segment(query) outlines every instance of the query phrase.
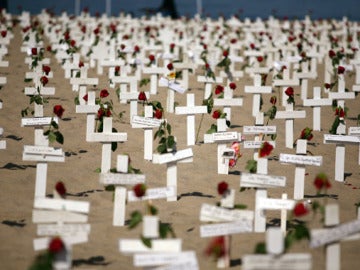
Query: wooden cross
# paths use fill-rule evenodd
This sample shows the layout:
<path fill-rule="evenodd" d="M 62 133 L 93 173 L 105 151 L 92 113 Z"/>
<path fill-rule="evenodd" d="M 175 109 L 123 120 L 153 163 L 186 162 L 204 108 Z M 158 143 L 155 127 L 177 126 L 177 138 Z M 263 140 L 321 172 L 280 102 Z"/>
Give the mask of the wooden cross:
<path fill-rule="evenodd" d="M 163 120 L 159 119 L 153 118 L 153 107 L 151 106 L 144 106 L 144 117 L 138 116 L 133 116 L 131 122 L 132 128 L 143 128 L 144 130 L 144 159 L 147 160 L 152 160 L 153 156 L 153 128 L 158 128 L 161 124 Z"/>
<path fill-rule="evenodd" d="M 217 148 L 217 162 L 218 166 L 217 167 L 218 174 L 228 174 L 229 168 L 229 161 L 232 157 L 230 154 L 228 157 L 227 153 L 229 149 L 227 147 L 227 143 L 231 143 L 235 141 L 241 141 L 241 134 L 237 132 L 226 132 L 226 119 L 222 118 L 217 120 L 217 132 L 210 134 L 204 134 L 204 143 L 217 143 L 218 147 Z"/>
<path fill-rule="evenodd" d="M 313 99 L 304 99 L 303 101 L 303 105 L 305 106 L 309 106 L 313 107 L 313 130 L 316 131 L 321 131 L 321 106 L 328 106 L 332 105 L 332 99 L 328 98 L 321 98 L 321 87 L 314 87 L 313 90 Z"/>
<path fill-rule="evenodd" d="M 324 134 L 324 143 L 335 143 L 336 145 L 335 162 L 335 180 L 338 181 L 343 182 L 345 178 L 344 179 L 345 165 L 345 144 L 360 144 L 360 137 L 356 136 L 344 135 L 340 135 Z"/>
<path fill-rule="evenodd" d="M 167 187 L 174 187 L 175 189 L 175 195 L 167 198 L 167 201 L 176 201 L 177 199 L 177 163 L 180 162 L 184 162 L 188 163 L 193 161 L 193 153 L 191 148 L 187 148 L 187 149 L 176 151 L 178 152 L 173 153 L 157 154 L 153 154 L 153 158 L 152 160 L 154 164 L 166 164 L 167 168 Z"/>
<path fill-rule="evenodd" d="M 125 224 L 126 189 L 123 185 L 135 185 L 139 183 L 145 183 L 145 175 L 139 174 L 128 174 L 129 156 L 125 155 L 117 155 L 117 165 L 116 169 L 117 173 L 111 173 L 109 172 L 100 174 L 100 183 L 104 185 L 115 185 L 114 201 L 113 220 L 113 226 L 124 226 Z"/>
<path fill-rule="evenodd" d="M 254 86 L 245 86 L 244 91 L 245 89 L 245 93 L 252 93 L 253 95 L 253 99 L 252 114 L 255 118 L 257 115 L 260 111 L 261 95 L 263 93 L 271 93 L 272 91 L 272 87 L 270 86 L 262 86 L 261 83 L 261 75 L 257 74 L 255 74 L 254 77 Z"/>
<path fill-rule="evenodd" d="M 299 111 L 293 111 L 294 105 L 295 104 L 291 103 L 290 104 L 286 104 L 286 110 L 284 111 L 277 111 L 275 118 L 276 119 L 285 119 L 285 135 L 286 137 L 285 142 L 285 146 L 292 149 L 293 147 L 294 136 L 293 135 L 294 124 L 294 120 L 300 118 L 305 118 L 306 116 L 306 112 L 305 110 Z"/>
<path fill-rule="evenodd" d="M 305 165 L 322 166 L 322 156 L 306 156 L 307 152 L 307 140 L 299 139 L 298 138 L 296 148 L 296 155 L 289 154 L 285 154 L 281 153 L 279 159 L 281 163 L 288 163 L 296 165 L 295 171 L 294 186 L 294 200 L 300 200 L 304 198 L 304 194 L 305 172 Z"/>
<path fill-rule="evenodd" d="M 187 105 L 185 106 L 177 106 L 175 109 L 175 114 L 180 115 L 187 115 L 187 144 L 188 146 L 193 145 L 195 145 L 195 114 L 202 114 L 207 113 L 207 106 L 195 106 L 195 94 L 191 93 L 193 94 L 187 94 Z"/>

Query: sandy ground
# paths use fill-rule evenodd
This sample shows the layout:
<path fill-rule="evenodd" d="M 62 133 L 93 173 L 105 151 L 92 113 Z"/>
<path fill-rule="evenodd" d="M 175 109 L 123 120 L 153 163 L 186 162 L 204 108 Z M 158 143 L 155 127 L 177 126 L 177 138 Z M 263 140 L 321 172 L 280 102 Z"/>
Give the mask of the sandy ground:
<path fill-rule="evenodd" d="M 48 163 L 47 194 L 51 194 L 55 183 L 61 180 L 66 184 L 69 199 L 91 202 L 91 209 L 89 219 L 91 230 L 88 243 L 74 246 L 73 251 L 74 269 L 135 269 L 132 265 L 132 257 L 120 254 L 117 241 L 121 238 L 139 238 L 140 229 L 130 230 L 126 227 L 112 227 L 113 204 L 111 192 L 104 191 L 104 187 L 99 183 L 99 175 L 95 170 L 101 166 L 101 144 L 85 142 L 86 115 L 75 113 L 74 99 L 78 93 L 72 91 L 69 80 L 64 78 L 64 72 L 53 56 L 46 54 L 51 60 L 51 68 L 55 75 L 48 85 L 56 87 L 56 93 L 45 106 L 45 115 L 51 115 L 52 105 L 61 104 L 65 109 L 64 117 L 60 122 L 60 128 L 65 138 L 62 148 L 66 154 L 65 163 Z M 9 68 L 0 68 L 0 76 L 7 76 L 7 83 L 0 91 L 3 107 L 0 111 L 0 124 L 4 129 L 4 138 L 7 144 L 6 150 L 0 150 L 0 221 L 0 259 L 2 269 L 25 269 L 29 267 L 36 255 L 32 245 L 33 241 L 36 237 L 36 226 L 32 221 L 36 164 L 22 160 L 23 145 L 33 145 L 34 137 L 33 128 L 21 127 L 21 110 L 29 106 L 29 98 L 24 95 L 23 90 L 26 84 L 23 79 L 28 67 L 24 62 L 25 54 L 20 52 L 21 39 L 20 30 L 17 26 L 14 30 L 15 36 L 9 47 L 9 55 L 4 59 L 10 62 Z M 199 211 L 202 203 L 216 204 L 220 199 L 216 189 L 218 181 L 227 181 L 232 189 L 239 190 L 240 174 L 245 171 L 246 161 L 252 158 L 253 150 L 241 149 L 242 157 L 228 175 L 217 175 L 216 144 L 203 144 L 203 135 L 214 121 L 210 115 L 205 115 L 200 131 L 200 143 L 192 147 L 194 158 L 193 163 L 178 164 L 178 202 L 168 202 L 164 200 L 157 200 L 153 202 L 158 208 L 161 221 L 171 223 L 178 237 L 183 240 L 183 250 L 192 250 L 196 251 L 200 269 L 216 269 L 216 264 L 212 259 L 203 255 L 209 239 L 199 237 Z M 314 154 L 323 156 L 323 165 L 319 167 L 306 167 L 305 195 L 311 199 L 316 199 L 324 203 L 339 203 L 341 223 L 356 219 L 356 208 L 354 204 L 360 201 L 360 175 L 357 146 L 346 147 L 345 173 L 346 177 L 345 182 L 334 182 L 335 154 L 335 145 L 323 145 L 323 136 L 330 127 L 334 117 L 331 107 L 322 108 L 322 132 L 314 132 L 314 137 L 307 149 Z M 166 186 L 166 166 L 154 164 L 143 159 L 143 130 L 130 128 L 129 119 L 129 105 L 118 103 L 115 91 L 111 90 L 110 98 L 115 102 L 115 112 L 126 111 L 122 119 L 114 121 L 113 126 L 120 132 L 128 132 L 128 141 L 121 143 L 116 151 L 112 155 L 112 168 L 116 165 L 116 155 L 126 153 L 130 155 L 133 167 L 140 169 L 146 176 L 148 187 Z M 295 166 L 279 164 L 278 157 L 280 153 L 294 153 L 296 150 L 284 148 L 284 120 L 274 120 L 269 123 L 278 127 L 277 145 L 270 157 L 269 166 L 269 174 L 287 176 L 286 188 L 269 189 L 268 195 L 273 198 L 279 198 L 284 191 L 292 198 Z M 254 120 L 251 116 L 252 96 L 244 93 L 244 85 L 252 85 L 252 78 L 245 77 L 236 82 L 238 86 L 234 93 L 236 97 L 243 97 L 245 106 L 232 108 L 231 131 L 242 132 L 243 125 L 253 125 Z M 265 233 L 246 233 L 232 236 L 231 250 L 232 269 L 241 269 L 241 259 L 243 255 L 253 253 L 256 243 L 265 239 Z M 358 252 L 360 245 L 359 241 L 341 243 L 341 269 L 355 269 L 360 263 Z M 177 139 L 177 149 L 186 149 L 186 117 L 173 114 L 165 114 Z M 310 252 L 313 257 L 313 269 L 325 269 L 324 248 L 310 249 L 307 241 L 296 244 L 289 252 Z M 315 189 L 312 182 L 317 172 L 326 172 L 331 180 L 332 187 L 327 198 L 317 198 Z M 297 105 L 296 109 L 306 110 L 307 118 L 295 121 L 294 136 L 298 136 L 303 128 L 312 125 L 312 109 Z M 358 96 L 355 100 L 345 102 L 350 111 L 346 121 L 347 127 L 355 126 L 360 104 Z M 246 204 L 250 210 L 254 209 L 254 189 L 241 193 L 236 191 L 236 203 Z M 196 82 L 196 76 L 200 73 L 192 73 L 190 79 L 190 92 L 196 95 L 196 103 L 200 104 L 203 98 L 203 85 Z M 99 77 L 99 89 L 108 88 L 107 75 L 97 76 L 94 70 L 89 70 L 89 77 Z M 323 67 L 319 64 L 319 79 L 310 81 L 309 88 L 322 85 Z M 150 98 L 166 104 L 166 89 L 160 87 L 158 95 Z M 269 224 L 276 222 L 280 217 L 279 211 L 268 211 L 267 220 Z M 134 209 L 143 209 L 142 203 L 128 203 L 127 208 L 127 220 Z M 321 227 L 318 216 L 305 218 L 311 227 Z M 186 105 L 186 95 L 176 94 L 175 101 L 182 105 Z M 264 111 L 268 108 L 270 95 L 264 95 Z M 347 88 L 351 88 L 354 77 L 347 78 Z M 196 116 L 196 126 L 200 124 L 200 116 Z M 300 105 L 300 96 L 294 97 Z M 295 87 L 296 94 L 301 90 Z M 143 109 L 139 105 L 139 113 Z"/>

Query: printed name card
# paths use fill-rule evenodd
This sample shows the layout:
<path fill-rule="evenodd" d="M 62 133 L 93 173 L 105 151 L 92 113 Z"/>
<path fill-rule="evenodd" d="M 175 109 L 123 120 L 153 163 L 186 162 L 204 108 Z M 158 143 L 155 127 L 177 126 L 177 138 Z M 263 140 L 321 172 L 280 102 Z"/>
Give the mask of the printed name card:
<path fill-rule="evenodd" d="M 133 174 L 113 173 L 101 173 L 100 176 L 100 183 L 106 185 L 112 185 L 110 184 L 117 185 L 135 185 L 139 183 L 145 183 L 145 175 L 139 174 Z"/>
<path fill-rule="evenodd" d="M 259 149 L 263 143 L 265 141 L 243 141 L 243 147 L 246 149 Z M 275 148 L 276 146 L 276 142 L 274 141 L 266 141 L 270 144 Z"/>
<path fill-rule="evenodd" d="M 25 153 L 41 155 L 46 155 L 59 156 L 63 156 L 64 154 L 64 153 L 61 148 L 57 148 L 45 146 L 36 146 L 24 145 L 24 151 Z"/>
<path fill-rule="evenodd" d="M 334 242 L 339 241 L 344 238 L 352 235 L 356 233 L 360 232 L 360 219 L 357 220 L 345 223 L 342 224 L 334 228 L 332 228 L 324 230 L 320 229 L 321 230 L 312 230 L 311 233 L 310 248 L 314 248 L 328 244 Z"/>
<path fill-rule="evenodd" d="M 51 118 L 53 117 L 36 117 L 34 118 L 22 118 L 21 121 L 21 126 L 39 126 L 50 125 L 50 124 L 52 120 L 58 123 L 58 119 L 57 117 Z"/>
<path fill-rule="evenodd" d="M 321 166 L 322 164 L 322 156 L 304 156 L 289 154 L 285 154 L 281 153 L 279 159 L 280 162 L 283 163 L 288 163 L 302 165 L 306 165 Z"/>
<path fill-rule="evenodd" d="M 286 185 L 286 177 L 282 176 L 274 176 L 262 174 L 241 173 L 240 187 L 261 187 L 265 188 L 278 187 L 285 187 Z"/>
<path fill-rule="evenodd" d="M 157 154 L 154 154 L 153 157 L 153 163 L 160 164 L 164 164 L 172 162 L 174 162 L 186 159 L 192 158 L 193 156 L 192 148 L 188 148 L 186 149 L 180 150 L 174 153 Z"/>
<path fill-rule="evenodd" d="M 180 84 L 176 83 L 177 82 L 170 81 L 163 77 L 162 76 L 159 80 L 159 86 L 163 87 L 167 87 L 173 90 L 182 94 L 186 91 Z"/>
<path fill-rule="evenodd" d="M 200 221 L 209 222 L 234 221 L 241 220 L 245 220 L 252 221 L 254 218 L 254 212 L 250 210 L 239 210 L 237 209 L 233 210 L 215 206 L 208 204 L 202 204 L 200 212 Z"/>
<path fill-rule="evenodd" d="M 240 233 L 252 232 L 253 230 L 252 224 L 252 220 L 240 220 L 240 221 L 225 223 L 202 225 L 200 227 L 200 236 L 203 237 L 210 237 L 228 235 Z"/>
<path fill-rule="evenodd" d="M 133 201 L 132 202 L 144 200 L 160 199 L 176 196 L 175 191 L 175 187 L 173 186 L 169 186 L 167 187 L 157 188 L 147 189 L 146 194 L 146 195 L 140 198 L 136 197 L 134 192 L 132 191 L 128 191 L 128 200 L 129 202 Z"/>
<path fill-rule="evenodd" d="M 57 222 L 76 223 L 83 223 L 88 222 L 88 216 L 85 214 L 83 214 L 71 212 L 60 210 L 56 211 L 48 210 L 40 210 L 34 209 L 32 215 L 32 222 L 35 223 L 53 223 Z"/>
<path fill-rule="evenodd" d="M 349 127 L 348 131 L 349 135 L 358 136 L 360 136 L 360 127 Z"/>
<path fill-rule="evenodd" d="M 134 254 L 133 262 L 135 267 L 146 267 L 153 266 L 170 265 L 183 263 L 190 262 L 197 265 L 197 261 L 195 252 L 193 251 L 182 251 L 184 252 L 174 253 L 170 252 L 166 253 L 162 253 L 150 254 L 144 253 Z M 191 268 L 189 269 L 193 269 L 195 268 Z M 190 268 L 185 268 L 188 269 Z"/>
<path fill-rule="evenodd" d="M 330 143 L 328 142 L 337 143 L 335 142 L 342 143 L 360 143 L 360 137 L 356 136 L 346 135 L 338 135 L 328 134 L 324 134 L 324 143 Z"/>
<path fill-rule="evenodd" d="M 259 198 L 256 203 L 258 209 L 275 210 L 279 210 L 284 209 L 289 210 L 293 209 L 295 205 L 295 201 L 294 200 L 282 199 L 277 199 L 263 198 Z"/>
<path fill-rule="evenodd" d="M 244 126 L 243 129 L 243 133 L 246 134 L 276 134 L 276 126 Z"/>
<path fill-rule="evenodd" d="M 164 120 L 160 119 L 153 118 L 147 117 L 143 117 L 135 115 L 132 118 L 131 124 L 133 128 L 146 128 L 159 127 Z"/>
<path fill-rule="evenodd" d="M 77 201 L 60 199 L 40 198 L 36 198 L 34 201 L 34 208 L 46 209 L 55 210 L 64 210 L 82 213 L 88 213 L 90 208 L 90 206 L 89 202 L 81 201 Z"/>
<path fill-rule="evenodd" d="M 42 236 L 63 235 L 75 235 L 79 233 L 85 233 L 89 234 L 90 232 L 90 224 L 39 224 L 37 228 L 37 235 Z"/>
<path fill-rule="evenodd" d="M 295 253 L 293 254 L 289 254 L 279 255 L 281 256 L 267 254 L 263 255 L 258 254 L 246 255 L 242 257 L 242 270 L 257 270 L 261 269 L 272 270 L 312 270 L 312 259 L 311 254 L 301 253 Z"/>
<path fill-rule="evenodd" d="M 238 140 L 239 136 L 239 133 L 235 132 L 218 132 L 220 133 L 204 134 L 210 136 L 204 136 L 204 139 L 205 143 L 212 142 L 230 141 L 234 140 Z"/>
<path fill-rule="evenodd" d="M 151 243 L 152 243 L 152 247 L 150 248 L 144 245 L 141 239 L 120 239 L 119 242 L 119 248 L 120 252 L 127 254 L 134 253 L 141 253 L 152 252 L 161 253 L 159 252 L 168 253 L 181 252 L 182 246 L 182 240 L 180 239 L 153 239 Z"/>

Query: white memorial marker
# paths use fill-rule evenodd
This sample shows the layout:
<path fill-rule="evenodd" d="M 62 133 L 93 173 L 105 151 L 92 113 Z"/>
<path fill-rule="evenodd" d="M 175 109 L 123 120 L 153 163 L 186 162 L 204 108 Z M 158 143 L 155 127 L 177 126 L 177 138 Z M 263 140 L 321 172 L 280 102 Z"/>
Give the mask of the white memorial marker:
<path fill-rule="evenodd" d="M 82 98 L 86 93 L 86 87 L 90 85 L 94 86 L 99 84 L 99 79 L 97 78 L 87 78 L 87 67 L 81 67 L 80 72 L 80 78 L 78 78 L 74 77 L 70 78 L 70 83 L 72 86 L 73 91 L 79 91 L 79 99 L 83 99 Z"/>
<path fill-rule="evenodd" d="M 144 159 L 147 160 L 152 160 L 153 156 L 153 128 L 158 128 L 164 120 L 160 119 L 157 119 L 153 117 L 153 107 L 150 105 L 146 105 L 148 106 L 144 106 L 144 117 L 140 116 L 133 116 L 131 122 L 132 128 L 143 128 L 144 130 Z"/>
<path fill-rule="evenodd" d="M 224 90 L 224 97 L 222 98 L 214 98 L 214 106 L 223 106 L 224 108 L 224 113 L 226 113 L 226 119 L 230 121 L 231 121 L 231 107 L 234 106 L 242 106 L 243 104 L 243 99 L 241 98 L 234 98 L 233 95 L 233 90 L 228 87 L 225 87 Z"/>
<path fill-rule="evenodd" d="M 338 74 L 338 91 L 336 92 L 329 92 L 329 98 L 337 101 L 337 106 L 339 107 L 345 108 L 345 100 L 348 99 L 355 99 L 355 92 L 345 92 L 345 79 L 344 74 Z"/>
<path fill-rule="evenodd" d="M 316 248 L 321 246 L 326 245 L 326 270 L 341 270 L 341 262 L 340 258 L 341 254 L 340 247 L 340 241 L 359 240 L 360 238 L 360 219 L 359 219 L 345 223 L 339 224 L 339 210 L 337 204 L 330 204 L 326 205 L 325 212 L 325 226 L 329 227 L 331 228 L 319 229 L 315 229 L 311 230 L 310 245 L 311 248 Z"/>
<path fill-rule="evenodd" d="M 170 113 L 174 113 L 175 101 L 175 92 L 181 93 L 182 94 L 186 91 L 179 83 L 175 81 L 169 80 L 163 77 L 161 77 L 159 81 L 159 86 L 168 88 L 167 99 L 166 107 L 167 107 L 166 111 Z"/>
<path fill-rule="evenodd" d="M 173 65 L 175 69 L 180 70 L 181 70 L 182 74 L 182 79 L 181 83 L 184 89 L 187 90 L 189 89 L 189 70 L 195 70 L 195 65 L 192 63 L 186 63 L 174 62 Z"/>
<path fill-rule="evenodd" d="M 126 189 L 123 185 L 134 185 L 145 182 L 145 175 L 139 174 L 127 174 L 128 170 L 129 158 L 127 155 L 117 155 L 117 173 L 112 173 L 108 172 L 100 174 L 100 183 L 104 185 L 115 185 L 114 201 L 113 220 L 113 226 L 125 226 L 125 216 L 126 194 Z"/>
<path fill-rule="evenodd" d="M 202 114 L 207 113 L 207 106 L 195 106 L 195 94 L 191 93 L 193 94 L 187 94 L 187 105 L 185 106 L 177 106 L 175 109 L 175 114 L 180 115 L 187 115 L 187 144 L 188 146 L 195 145 L 195 114 Z"/>
<path fill-rule="evenodd" d="M 279 162 L 289 164 L 295 164 L 296 168 L 295 167 L 294 188 L 294 200 L 300 200 L 304 198 L 305 172 L 305 165 L 320 166 L 322 165 L 322 156 L 306 156 L 307 150 L 307 140 L 299 139 L 298 138 L 296 148 L 296 155 L 290 154 L 285 154 L 281 153 L 279 157 Z"/>
<path fill-rule="evenodd" d="M 345 181 L 344 180 L 345 164 L 345 144 L 356 144 L 360 145 L 360 136 L 340 135 L 324 134 L 324 143 L 335 143 L 336 145 L 335 162 L 335 180 L 341 182 Z"/>
<path fill-rule="evenodd" d="M 348 135 L 352 136 L 356 136 L 360 137 L 360 127 L 349 127 L 348 131 Z M 358 163 L 360 166 L 360 143 L 359 146 L 359 154 L 358 161 L 359 159 Z"/>
<path fill-rule="evenodd" d="M 218 147 L 217 148 L 217 164 L 218 164 L 217 168 L 218 174 L 228 174 L 229 168 L 229 161 L 234 155 L 228 155 L 229 151 L 226 144 L 241 140 L 241 134 L 237 132 L 226 132 L 226 119 L 221 118 L 217 120 L 217 132 L 210 134 L 204 134 L 204 143 L 217 143 Z"/>
<path fill-rule="evenodd" d="M 309 106 L 313 107 L 313 130 L 316 131 L 321 131 L 321 106 L 328 106 L 332 105 L 332 99 L 328 98 L 321 98 L 321 87 L 314 87 L 313 90 L 313 99 L 307 99 L 307 98 L 303 100 L 303 105 L 305 106 Z"/>
<path fill-rule="evenodd" d="M 213 84 L 219 84 L 223 82 L 223 78 L 221 77 L 215 77 L 215 81 L 213 78 L 204 76 L 198 76 L 197 79 L 198 82 L 201 82 L 205 84 L 204 95 L 204 99 L 208 99 L 210 96 L 212 92 L 212 88 Z"/>
<path fill-rule="evenodd" d="M 286 135 L 285 142 L 285 146 L 292 149 L 293 147 L 294 135 L 293 137 L 294 127 L 294 120 L 300 118 L 305 118 L 306 116 L 306 112 L 305 110 L 299 111 L 293 111 L 294 105 L 293 103 L 288 104 L 288 102 L 285 107 L 286 107 L 286 111 L 277 111 L 275 118 L 276 119 L 285 119 L 285 137 Z"/>
<path fill-rule="evenodd" d="M 300 84 L 300 80 L 298 79 L 290 79 L 290 63 L 287 68 L 283 70 L 283 79 L 274 79 L 273 81 L 273 85 L 274 87 L 278 86 L 282 86 L 283 87 L 282 96 L 282 104 L 285 108 L 287 104 L 286 98 L 285 91 L 288 87 L 295 86 L 299 86 Z"/>
<path fill-rule="evenodd" d="M 176 201 L 177 199 L 177 163 L 180 162 L 192 162 L 193 160 L 193 153 L 191 148 L 187 148 L 187 149 L 176 151 L 178 152 L 173 153 L 157 154 L 153 154 L 153 158 L 152 160 L 154 164 L 166 164 L 167 166 L 167 187 L 174 187 L 175 189 L 175 194 L 172 196 L 167 198 L 167 201 Z"/>
<path fill-rule="evenodd" d="M 261 94 L 264 93 L 271 93 L 272 91 L 272 87 L 270 86 L 262 86 L 261 83 L 261 75 L 257 74 L 255 74 L 254 77 L 254 86 L 245 86 L 244 91 L 245 89 L 245 93 L 252 93 L 253 95 L 253 99 L 252 114 L 255 118 L 260 111 Z"/>
<path fill-rule="evenodd" d="M 89 142 L 100 142 L 103 144 L 102 147 L 101 171 L 102 173 L 106 173 L 110 171 L 111 167 L 111 152 L 112 142 L 123 142 L 127 141 L 127 133 L 114 133 L 112 130 L 112 117 L 104 117 L 103 121 L 103 130 L 101 133 L 95 132 L 91 133 L 89 137 Z"/>
<path fill-rule="evenodd" d="M 126 103 L 129 97 L 131 101 L 137 100 L 138 96 L 137 89 L 137 81 L 138 81 L 136 77 L 126 76 L 127 77 L 117 76 L 112 79 L 112 83 L 115 84 L 119 83 L 120 87 L 119 99 L 121 103 Z M 132 111 L 136 112 L 137 105 L 135 105 L 132 103 L 130 103 L 130 107 Z M 129 93 L 127 90 L 127 86 L 129 86 Z"/>
<path fill-rule="evenodd" d="M 159 67 L 154 66 L 150 67 L 144 67 L 142 70 L 143 74 L 150 74 L 150 94 L 152 95 L 156 95 L 157 93 L 158 79 L 160 74 L 163 74 L 167 72 L 167 68 L 165 67 Z"/>

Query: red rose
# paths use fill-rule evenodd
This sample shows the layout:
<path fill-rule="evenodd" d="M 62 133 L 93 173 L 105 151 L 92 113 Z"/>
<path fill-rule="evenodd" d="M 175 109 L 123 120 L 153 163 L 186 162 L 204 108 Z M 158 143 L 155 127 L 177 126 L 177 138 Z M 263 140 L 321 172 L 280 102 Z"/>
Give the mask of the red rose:
<path fill-rule="evenodd" d="M 31 53 L 33 56 L 37 55 L 37 48 L 31 48 Z"/>
<path fill-rule="evenodd" d="M 324 84 L 324 85 L 326 89 L 330 89 L 331 88 L 331 84 L 327 83 Z"/>
<path fill-rule="evenodd" d="M 88 94 L 87 94 L 83 96 L 83 101 L 84 99 L 87 103 L 88 99 Z"/>
<path fill-rule="evenodd" d="M 70 46 L 74 47 L 76 43 L 76 41 L 75 40 L 71 40 L 70 42 Z"/>
<path fill-rule="evenodd" d="M 48 82 L 48 78 L 46 76 L 42 76 L 40 79 L 40 81 L 44 87 Z"/>
<path fill-rule="evenodd" d="M 229 162 L 229 167 L 232 168 L 236 165 L 236 159 L 230 159 Z"/>
<path fill-rule="evenodd" d="M 257 59 L 257 60 L 260 64 L 263 60 L 263 57 L 262 56 L 258 56 Z"/>
<path fill-rule="evenodd" d="M 329 50 L 328 54 L 330 58 L 332 58 L 336 56 L 336 54 L 333 50 Z"/>
<path fill-rule="evenodd" d="M 53 112 L 57 117 L 61 118 L 65 110 L 64 109 L 61 105 L 55 105 L 53 108 Z"/>
<path fill-rule="evenodd" d="M 46 48 L 46 51 L 51 52 L 52 50 L 51 44 L 50 46 L 49 44 Z"/>
<path fill-rule="evenodd" d="M 208 70 L 210 69 L 210 66 L 207 62 L 205 65 L 205 69 Z"/>
<path fill-rule="evenodd" d="M 120 72 L 120 66 L 115 66 L 115 72 L 118 73 Z"/>
<path fill-rule="evenodd" d="M 220 85 L 217 85 L 215 89 L 215 94 L 217 95 L 222 93 L 224 89 L 224 87 Z"/>
<path fill-rule="evenodd" d="M 344 112 L 343 108 L 339 107 L 337 107 L 335 111 L 335 115 L 341 117 L 339 118 L 344 118 L 346 115 L 345 110 Z"/>
<path fill-rule="evenodd" d="M 56 237 L 52 239 L 49 244 L 48 249 L 50 253 L 57 253 L 64 249 L 64 244 L 60 237 Z"/>
<path fill-rule="evenodd" d="M 65 198 L 66 194 L 66 189 L 64 183 L 61 181 L 60 181 L 56 183 L 55 188 L 55 189 L 59 195 L 63 198 Z"/>
<path fill-rule="evenodd" d="M 145 184 L 141 183 L 139 184 L 138 184 L 133 187 L 133 191 L 134 191 L 136 197 L 140 198 L 144 196 L 146 192 L 147 187 L 146 186 Z"/>
<path fill-rule="evenodd" d="M 81 61 L 79 61 L 78 66 L 79 68 L 84 67 L 84 63 Z"/>
<path fill-rule="evenodd" d="M 294 89 L 291 87 L 289 87 L 285 90 L 285 94 L 290 97 L 291 96 L 295 95 L 294 94 Z"/>
<path fill-rule="evenodd" d="M 104 98 L 110 95 L 109 94 L 109 93 L 107 89 L 104 89 L 100 91 L 100 98 Z"/>
<path fill-rule="evenodd" d="M 228 183 L 224 181 L 223 181 L 219 183 L 218 182 L 217 190 L 219 195 L 225 195 L 227 193 L 228 189 Z"/>
<path fill-rule="evenodd" d="M 223 56 L 226 57 L 228 57 L 229 53 L 228 50 L 224 50 L 223 52 Z"/>
<path fill-rule="evenodd" d="M 236 38 L 232 38 L 230 41 L 231 44 L 235 44 L 237 41 L 237 39 Z"/>
<path fill-rule="evenodd" d="M 50 66 L 44 65 L 43 65 L 42 70 L 47 76 L 51 70 Z"/>
<path fill-rule="evenodd" d="M 171 63 L 167 64 L 168 71 L 169 70 L 173 70 L 174 68 L 172 63 Z"/>
<path fill-rule="evenodd" d="M 148 58 L 149 58 L 150 62 L 154 62 L 155 60 L 155 56 L 152 54 L 150 54 Z"/>
<path fill-rule="evenodd" d="M 312 129 L 311 129 L 307 127 L 305 128 L 301 131 L 300 139 L 305 139 L 309 141 L 313 138 Z"/>
<path fill-rule="evenodd" d="M 327 189 L 331 187 L 331 184 L 326 174 L 324 173 L 320 173 L 318 174 L 317 174 L 313 182 L 317 190 L 320 191 L 322 189 Z"/>
<path fill-rule="evenodd" d="M 109 27 L 110 27 L 110 29 L 114 34 L 116 31 L 116 25 L 112 23 L 111 23 Z"/>
<path fill-rule="evenodd" d="M 254 43 L 251 43 L 250 46 L 251 49 L 255 49 L 256 48 Z"/>
<path fill-rule="evenodd" d="M 139 93 L 138 98 L 140 101 L 146 101 L 147 98 L 146 97 L 145 91 L 144 93 L 143 91 Z"/>
<path fill-rule="evenodd" d="M 265 141 L 262 145 L 260 149 L 259 150 L 259 157 L 265 157 L 269 155 L 270 155 L 271 151 L 273 150 L 273 146 L 269 143 Z"/>
<path fill-rule="evenodd" d="M 175 45 L 176 44 L 172 43 L 171 42 L 170 47 L 171 50 L 174 49 Z"/>
<path fill-rule="evenodd" d="M 1 35 L 4 39 L 6 37 L 7 33 L 7 32 L 8 31 L 5 30 L 1 31 Z"/>
<path fill-rule="evenodd" d="M 98 35 L 100 30 L 98 29 L 100 28 L 95 28 L 97 29 L 94 29 L 93 33 L 96 35 Z"/>
<path fill-rule="evenodd" d="M 140 53 L 140 47 L 136 45 L 134 48 L 134 52 L 138 53 L 139 51 Z"/>
<path fill-rule="evenodd" d="M 344 74 L 345 70 L 346 69 L 342 66 L 338 66 L 337 72 L 339 73 L 337 74 Z"/>
<path fill-rule="evenodd" d="M 213 256 L 217 259 L 224 256 L 226 252 L 225 245 L 225 240 L 224 236 L 220 236 L 213 238 L 212 241 L 211 241 L 205 251 L 205 254 L 208 256 Z"/>
<path fill-rule="evenodd" d="M 275 105 L 277 101 L 277 100 L 276 96 L 272 96 L 270 99 L 270 103 L 273 105 Z"/>
<path fill-rule="evenodd" d="M 206 50 L 207 50 L 207 44 L 203 44 L 203 49 Z"/>
<path fill-rule="evenodd" d="M 216 119 L 220 118 L 221 114 L 221 111 L 219 110 L 215 110 L 212 115 L 213 118 Z"/>
<path fill-rule="evenodd" d="M 231 82 L 229 85 L 230 89 L 235 90 L 237 86 L 236 85 L 234 82 Z"/>
<path fill-rule="evenodd" d="M 295 206 L 293 210 L 293 215 L 297 217 L 302 216 L 308 213 L 309 210 L 307 208 L 303 202 L 298 202 Z"/>
<path fill-rule="evenodd" d="M 161 119 L 162 117 L 162 110 L 160 109 L 156 109 L 154 113 L 154 117 L 158 119 Z"/>

